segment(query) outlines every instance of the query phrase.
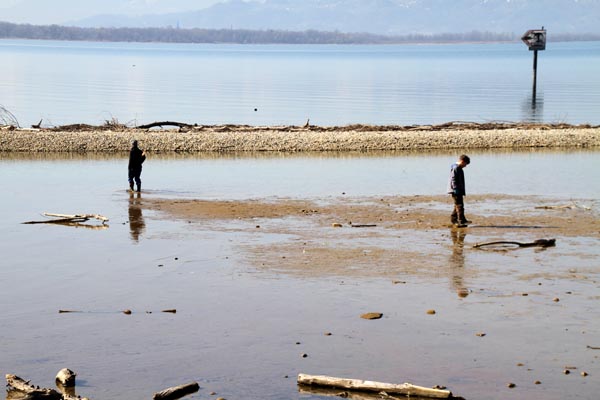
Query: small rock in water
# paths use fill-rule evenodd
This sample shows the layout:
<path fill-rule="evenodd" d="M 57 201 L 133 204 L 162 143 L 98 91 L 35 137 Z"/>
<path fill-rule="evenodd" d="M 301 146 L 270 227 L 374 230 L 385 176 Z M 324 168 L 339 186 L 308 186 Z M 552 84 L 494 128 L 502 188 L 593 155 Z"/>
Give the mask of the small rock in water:
<path fill-rule="evenodd" d="M 477 332 L 475 335 L 479 337 L 483 337 L 486 336 L 486 333 L 482 332 Z"/>
<path fill-rule="evenodd" d="M 361 318 L 371 320 L 373 320 L 382 318 L 383 314 L 381 313 L 373 312 L 369 312 L 371 313 L 366 313 L 361 315 Z"/>
<path fill-rule="evenodd" d="M 338 223 L 332 223 L 332 227 L 337 228 L 341 228 L 342 226 L 342 224 Z"/>
<path fill-rule="evenodd" d="M 507 387 L 510 388 L 515 388 L 516 386 L 516 384 L 511 382 L 507 384 Z"/>
<path fill-rule="evenodd" d="M 534 382 L 534 384 L 539 385 L 541 384 L 541 381 L 537 380 Z"/>
<path fill-rule="evenodd" d="M 132 311 L 128 309 L 125 310 L 121 312 L 125 313 L 124 314 L 128 315 L 132 314 Z"/>
<path fill-rule="evenodd" d="M 582 371 L 581 374 L 581 376 L 585 377 L 588 376 L 588 373 L 584 371 Z"/>
<path fill-rule="evenodd" d="M 62 368 L 57 374 L 55 380 L 56 378 L 57 383 L 59 383 L 66 387 L 71 387 L 75 386 L 75 383 L 76 373 L 69 369 L 65 368 Z"/>
<path fill-rule="evenodd" d="M 430 315 L 432 315 L 436 314 L 436 311 L 433 309 L 428 309 L 426 313 Z"/>
<path fill-rule="evenodd" d="M 561 300 L 557 297 L 553 299 L 554 302 L 558 302 Z"/>

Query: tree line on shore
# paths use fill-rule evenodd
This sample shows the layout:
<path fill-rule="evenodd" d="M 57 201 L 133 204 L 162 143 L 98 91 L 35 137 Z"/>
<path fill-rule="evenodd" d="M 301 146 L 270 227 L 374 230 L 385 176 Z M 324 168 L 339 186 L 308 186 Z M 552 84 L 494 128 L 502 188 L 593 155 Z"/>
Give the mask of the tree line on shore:
<path fill-rule="evenodd" d="M 299 31 L 231 29 L 182 29 L 170 27 L 138 28 L 88 28 L 54 25 L 35 25 L 0 22 L 0 39 L 26 39 L 115 42 L 154 42 L 177 43 L 228 43 L 251 44 L 391 44 L 414 43 L 449 43 L 472 42 L 507 42 L 519 40 L 519 36 L 512 33 L 501 33 L 474 31 L 461 33 L 420 34 L 418 33 L 392 36 L 363 33 L 328 32 L 315 30 Z M 600 34 L 554 34 L 548 39 L 556 41 L 600 40 Z"/>

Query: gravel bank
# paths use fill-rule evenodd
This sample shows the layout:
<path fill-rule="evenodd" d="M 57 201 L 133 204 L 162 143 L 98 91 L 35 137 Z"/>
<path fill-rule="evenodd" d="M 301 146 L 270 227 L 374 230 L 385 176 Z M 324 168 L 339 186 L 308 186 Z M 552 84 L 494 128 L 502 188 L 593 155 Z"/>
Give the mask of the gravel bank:
<path fill-rule="evenodd" d="M 288 152 L 311 151 L 341 151 L 463 149 L 552 147 L 591 148 L 600 146 L 600 127 L 584 128 L 579 127 L 557 128 L 463 129 L 449 129 L 435 130 L 427 129 L 395 130 L 378 127 L 355 129 L 351 127 L 325 128 L 223 126 L 219 127 L 199 127 L 183 132 L 176 130 L 139 130 L 135 129 L 109 130 L 100 129 L 68 131 L 8 129 L 0 129 L 0 152 L 121 152 L 129 150 L 131 139 L 140 140 L 140 147 L 151 152 L 218 152 L 245 151 L 283 151 Z"/>

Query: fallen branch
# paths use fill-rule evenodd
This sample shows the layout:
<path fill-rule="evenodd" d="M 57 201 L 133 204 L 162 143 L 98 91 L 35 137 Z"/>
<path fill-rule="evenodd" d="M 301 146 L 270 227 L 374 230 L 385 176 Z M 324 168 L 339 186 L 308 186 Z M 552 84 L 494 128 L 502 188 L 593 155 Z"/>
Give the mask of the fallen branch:
<path fill-rule="evenodd" d="M 136 126 L 136 129 L 150 129 L 155 127 L 172 126 L 176 126 L 180 128 L 191 128 L 194 126 L 189 124 L 171 121 L 163 121 L 159 122 L 155 122 L 148 124 Z"/>
<path fill-rule="evenodd" d="M 90 219 L 96 219 L 102 222 L 103 227 L 108 220 L 108 218 L 98 214 L 77 214 L 71 215 L 67 214 L 47 213 L 43 213 L 43 215 L 49 217 L 53 217 L 54 219 L 45 220 L 39 221 L 31 221 L 23 222 L 23 224 L 61 224 L 77 226 L 86 226 L 79 223 L 88 221 Z"/>
<path fill-rule="evenodd" d="M 108 218 L 98 214 L 78 214 L 70 215 L 66 214 L 48 213 L 44 213 L 45 216 L 52 217 L 64 218 L 79 219 L 77 218 L 96 219 L 102 221 L 103 223 L 109 221 L 109 219 Z"/>
<path fill-rule="evenodd" d="M 391 395 L 418 396 L 429 398 L 452 398 L 452 393 L 447 390 L 434 389 L 413 385 L 409 383 L 397 384 L 386 383 L 353 379 L 349 379 L 315 375 L 299 374 L 297 382 L 300 385 L 325 387 L 364 392 L 372 392 L 377 393 L 384 392 Z"/>
<path fill-rule="evenodd" d="M 555 246 L 555 239 L 539 239 L 532 242 L 526 242 L 526 243 L 514 241 L 495 241 L 482 243 L 478 243 L 473 246 L 475 248 L 480 248 L 486 246 L 500 245 L 504 245 L 508 244 L 511 245 L 515 245 L 519 247 L 543 247 L 541 248 L 551 247 Z"/>
<path fill-rule="evenodd" d="M 196 382 L 192 382 L 190 383 L 169 388 L 162 391 L 158 392 L 153 395 L 153 400 L 174 400 L 196 392 L 199 390 L 199 384 Z"/>
<path fill-rule="evenodd" d="M 351 227 L 356 228 L 361 228 L 374 227 L 378 226 L 375 224 L 351 224 Z"/>

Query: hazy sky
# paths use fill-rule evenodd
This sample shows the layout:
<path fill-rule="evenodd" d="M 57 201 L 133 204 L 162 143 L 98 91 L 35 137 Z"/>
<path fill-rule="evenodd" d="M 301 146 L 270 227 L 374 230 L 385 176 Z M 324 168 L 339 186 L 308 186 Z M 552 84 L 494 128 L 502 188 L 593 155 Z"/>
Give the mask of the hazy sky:
<path fill-rule="evenodd" d="M 0 21 L 19 23 L 44 24 L 58 24 L 100 14 L 115 14 L 134 15 L 199 10 L 224 0 L 0 0 Z"/>

